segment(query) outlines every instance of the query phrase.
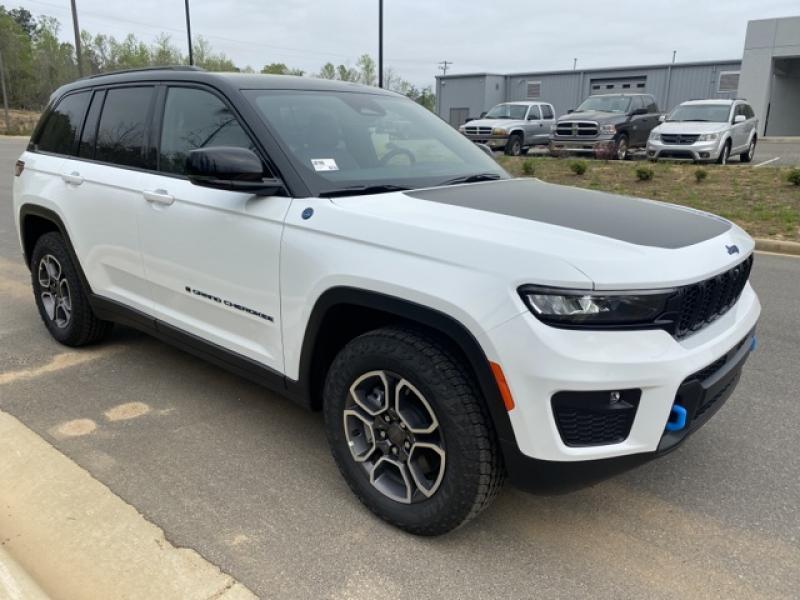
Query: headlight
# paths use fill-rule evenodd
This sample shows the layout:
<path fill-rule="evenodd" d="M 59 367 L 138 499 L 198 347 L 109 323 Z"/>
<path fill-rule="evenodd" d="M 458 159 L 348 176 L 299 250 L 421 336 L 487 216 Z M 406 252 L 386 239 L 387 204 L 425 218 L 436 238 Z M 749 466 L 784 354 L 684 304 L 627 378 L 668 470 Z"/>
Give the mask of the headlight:
<path fill-rule="evenodd" d="M 654 141 L 660 141 L 661 137 L 661 134 L 655 131 L 651 131 L 650 135 L 649 136 L 649 140 Z"/>
<path fill-rule="evenodd" d="M 492 135 L 495 135 L 504 136 L 508 133 L 506 129 L 500 128 L 494 128 L 492 131 Z"/>
<path fill-rule="evenodd" d="M 585 327 L 623 325 L 643 325 L 653 323 L 666 311 L 667 300 L 676 292 L 670 289 L 647 291 L 596 293 L 590 291 L 550 288 L 535 286 L 522 286 L 519 290 L 522 298 L 536 317 L 548 324 L 559 326 L 581 326 Z"/>
<path fill-rule="evenodd" d="M 600 126 L 599 131 L 600 134 L 609 135 L 615 135 L 617 131 L 615 125 L 611 124 L 605 124 Z"/>
<path fill-rule="evenodd" d="M 719 139 L 720 134 L 718 133 L 709 133 L 705 134 L 701 134 L 698 138 L 698 141 L 713 141 Z"/>
<path fill-rule="evenodd" d="M 466 125 L 462 125 L 458 127 L 458 130 L 463 133 L 464 132 L 465 132 Z"/>

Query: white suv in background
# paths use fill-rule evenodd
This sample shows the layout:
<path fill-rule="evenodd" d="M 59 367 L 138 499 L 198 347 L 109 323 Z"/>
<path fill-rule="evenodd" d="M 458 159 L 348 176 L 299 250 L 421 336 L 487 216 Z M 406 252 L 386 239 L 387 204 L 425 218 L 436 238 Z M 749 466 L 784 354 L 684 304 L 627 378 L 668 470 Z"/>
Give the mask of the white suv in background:
<path fill-rule="evenodd" d="M 753 158 L 757 142 L 757 129 L 758 121 L 750 105 L 742 100 L 709 99 L 688 101 L 677 106 L 650 135 L 647 146 L 647 156 L 655 161 L 661 158 L 685 159 L 701 162 L 715 161 L 720 164 L 726 164 L 731 156 L 738 154 L 741 162 L 750 162 Z"/>
<path fill-rule="evenodd" d="M 82 79 L 56 91 L 15 171 L 14 210 L 23 257 L 30 269 L 35 300 L 44 325 L 57 342 L 73 347 L 102 341 L 115 322 L 136 327 L 323 413 L 333 458 L 355 494 L 377 515 L 410 532 L 428 535 L 444 533 L 477 515 L 496 495 L 506 474 L 516 483 L 539 482 L 544 468 L 566 479 L 572 466 L 598 473 L 614 459 L 647 459 L 671 450 L 705 423 L 733 392 L 752 346 L 761 305 L 748 282 L 755 242 L 729 220 L 677 206 L 510 177 L 494 160 L 432 113 L 403 96 L 376 88 L 309 78 L 207 72 L 178 68 L 127 72 Z"/>

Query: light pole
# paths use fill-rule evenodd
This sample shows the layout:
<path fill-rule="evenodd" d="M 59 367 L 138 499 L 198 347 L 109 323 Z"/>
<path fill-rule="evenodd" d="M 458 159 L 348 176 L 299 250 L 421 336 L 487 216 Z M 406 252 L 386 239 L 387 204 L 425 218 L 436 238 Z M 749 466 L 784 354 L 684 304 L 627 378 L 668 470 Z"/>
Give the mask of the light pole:
<path fill-rule="evenodd" d="M 383 0 L 379 0 L 379 17 L 378 40 L 378 84 L 380 88 L 383 88 Z"/>
<path fill-rule="evenodd" d="M 190 19 L 189 0 L 185 0 L 185 12 L 187 33 L 188 43 L 188 53 L 189 65 L 192 66 L 194 65 L 191 30 Z"/>
<path fill-rule="evenodd" d="M 71 0 L 71 5 L 72 17 L 75 41 L 76 57 L 79 77 L 83 77 L 82 55 L 80 37 L 80 33 L 75 0 Z"/>

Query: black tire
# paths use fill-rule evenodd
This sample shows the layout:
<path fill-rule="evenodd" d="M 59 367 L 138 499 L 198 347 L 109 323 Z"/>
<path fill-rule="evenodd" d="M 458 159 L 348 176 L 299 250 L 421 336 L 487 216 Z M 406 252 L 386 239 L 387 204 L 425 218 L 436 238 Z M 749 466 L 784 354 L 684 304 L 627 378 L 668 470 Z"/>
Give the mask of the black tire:
<path fill-rule="evenodd" d="M 627 134 L 622 134 L 615 140 L 614 153 L 614 159 L 619 160 L 628 160 L 630 156 L 629 145 L 629 140 Z"/>
<path fill-rule="evenodd" d="M 717 164 L 723 165 L 727 165 L 730 157 L 731 143 L 731 139 L 727 140 L 716 161 Z"/>
<path fill-rule="evenodd" d="M 505 154 L 511 156 L 518 156 L 522 153 L 523 141 L 522 136 L 518 133 L 516 133 L 511 135 L 505 147 Z"/>
<path fill-rule="evenodd" d="M 338 467 L 351 489 L 364 505 L 382 519 L 410 533 L 429 536 L 444 534 L 466 523 L 489 505 L 501 489 L 505 474 L 491 421 L 477 387 L 464 364 L 432 335 L 411 328 L 387 327 L 369 332 L 351 341 L 340 351 L 329 370 L 324 387 L 324 410 L 326 431 L 331 450 Z M 351 387 L 365 375 L 378 369 L 408 380 L 425 398 L 438 422 L 438 431 L 442 434 L 444 455 L 439 485 L 429 497 L 419 495 L 409 503 L 403 503 L 387 496 L 371 483 L 366 463 L 355 461 L 344 432 L 345 414 Z M 381 457 L 380 439 L 373 433 L 374 452 L 364 454 L 374 458 Z M 372 432 L 377 430 L 380 416 L 376 416 Z M 390 389 L 386 397 L 393 397 Z"/>
<path fill-rule="evenodd" d="M 746 163 L 750 163 L 753 159 L 757 142 L 757 136 L 754 135 L 749 146 L 746 152 L 739 154 L 740 162 Z"/>
<path fill-rule="evenodd" d="M 76 268 L 71 259 L 63 238 L 59 233 L 50 232 L 43 235 L 37 240 L 32 254 L 31 263 L 32 285 L 38 310 L 43 322 L 54 339 L 67 346 L 77 347 L 97 342 L 106 337 L 113 327 L 112 323 L 98 319 L 93 313 Z M 45 296 L 54 297 L 55 293 L 51 280 L 56 280 L 55 286 L 65 291 L 70 307 L 69 314 L 57 308 L 49 313 L 45 303 Z M 58 265 L 58 278 L 49 276 L 48 265 Z M 42 285 L 51 282 L 48 286 Z M 62 294 L 60 298 L 66 297 Z"/>

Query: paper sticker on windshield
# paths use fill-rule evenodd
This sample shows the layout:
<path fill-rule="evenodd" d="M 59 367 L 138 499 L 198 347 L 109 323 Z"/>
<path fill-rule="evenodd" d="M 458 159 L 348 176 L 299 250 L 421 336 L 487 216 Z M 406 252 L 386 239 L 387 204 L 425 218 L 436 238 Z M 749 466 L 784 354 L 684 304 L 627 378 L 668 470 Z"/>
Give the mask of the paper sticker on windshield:
<path fill-rule="evenodd" d="M 335 160 L 331 158 L 321 158 L 317 159 L 311 159 L 312 165 L 315 171 L 337 171 L 338 167 Z"/>

